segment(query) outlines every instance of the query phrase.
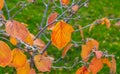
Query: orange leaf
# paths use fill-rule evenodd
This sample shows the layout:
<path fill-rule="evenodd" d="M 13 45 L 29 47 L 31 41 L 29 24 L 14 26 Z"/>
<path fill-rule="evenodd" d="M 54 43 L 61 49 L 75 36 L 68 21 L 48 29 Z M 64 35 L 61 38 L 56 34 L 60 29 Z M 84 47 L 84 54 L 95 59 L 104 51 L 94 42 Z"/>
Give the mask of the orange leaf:
<path fill-rule="evenodd" d="M 30 34 L 25 38 L 24 42 L 30 45 L 33 45 L 33 40 Z"/>
<path fill-rule="evenodd" d="M 89 39 L 86 43 L 86 44 L 89 48 L 90 49 L 94 49 L 95 47 L 95 50 L 98 50 L 99 44 L 96 40 L 92 39 Z"/>
<path fill-rule="evenodd" d="M 26 39 L 29 34 L 29 32 L 24 25 L 19 22 L 18 22 L 14 20 L 11 20 L 7 21 L 7 22 L 5 26 L 6 26 L 6 32 L 11 36 L 15 38 L 19 39 L 23 41 Z"/>
<path fill-rule="evenodd" d="M 15 68 L 22 67 L 25 65 L 25 64 L 27 60 L 25 53 L 24 55 L 23 53 L 20 49 L 16 48 L 12 50 L 12 56 L 13 58 L 10 64 L 10 66 L 17 67 Z"/>
<path fill-rule="evenodd" d="M 90 64 L 89 65 L 89 69 L 92 74 L 96 74 L 103 68 L 103 64 L 102 59 L 97 59 L 96 57 L 92 59 Z"/>
<path fill-rule="evenodd" d="M 56 19 L 58 15 L 58 13 L 57 12 L 53 12 L 53 13 L 49 15 L 48 20 L 48 22 L 47 20 L 49 27 L 48 25 L 48 30 L 53 30 L 54 26 L 55 23 L 53 23 Z M 51 24 L 52 23 L 54 24 Z"/>
<path fill-rule="evenodd" d="M 53 45 L 54 45 L 59 49 L 61 49 L 66 46 L 69 41 L 70 43 L 71 38 L 71 34 L 74 30 L 71 25 L 70 25 L 63 21 L 59 21 L 54 28 L 52 32 L 51 39 Z"/>
<path fill-rule="evenodd" d="M 16 38 L 12 37 L 10 37 L 10 41 L 13 45 L 17 45 L 18 42 Z"/>
<path fill-rule="evenodd" d="M 22 67 L 16 68 L 17 72 L 17 74 L 29 74 L 30 72 L 30 64 L 26 61 L 24 66 Z"/>
<path fill-rule="evenodd" d="M 90 48 L 86 45 L 82 45 L 82 49 L 81 54 L 82 60 L 86 62 L 88 61 L 89 55 L 91 51 L 91 49 L 88 49 Z"/>
<path fill-rule="evenodd" d="M 106 24 L 107 28 L 109 28 L 111 24 L 110 25 L 110 20 L 107 18 L 102 18 L 101 22 L 102 26 L 104 24 Z"/>
<path fill-rule="evenodd" d="M 79 7 L 78 5 L 74 5 L 73 7 L 72 5 L 72 9 L 74 12 L 78 11 Z"/>
<path fill-rule="evenodd" d="M 68 0 L 61 0 L 63 6 L 64 5 L 68 5 L 70 1 Z"/>
<path fill-rule="evenodd" d="M 31 68 L 30 71 L 30 73 L 28 74 L 36 74 L 35 69 Z"/>
<path fill-rule="evenodd" d="M 71 43 L 67 45 L 64 49 L 62 53 L 62 58 L 64 58 L 69 49 L 74 45 Z"/>
<path fill-rule="evenodd" d="M 5 67 L 6 66 L 11 62 L 12 58 L 12 54 L 11 50 L 7 44 L 5 42 L 1 41 L 0 42 L 0 66 Z"/>
<path fill-rule="evenodd" d="M 111 63 L 110 74 L 116 74 L 116 61 L 114 57 L 112 57 Z"/>
<path fill-rule="evenodd" d="M 0 0 L 0 10 L 3 8 L 4 4 L 4 0 Z"/>
<path fill-rule="evenodd" d="M 77 70 L 76 73 L 77 74 L 89 74 L 88 70 L 87 70 L 86 66 L 83 66 Z"/>
<path fill-rule="evenodd" d="M 80 31 L 82 39 L 83 41 L 84 39 L 84 34 L 83 33 L 82 26 L 79 26 Z"/>
<path fill-rule="evenodd" d="M 111 63 L 108 58 L 103 58 L 102 60 L 103 64 L 106 64 L 110 69 L 111 67 Z"/>
<path fill-rule="evenodd" d="M 42 55 L 38 55 L 34 56 L 34 59 L 35 65 L 39 71 L 44 72 L 48 71 L 49 73 L 52 63 L 52 61 L 48 58 L 50 57 L 46 57 Z"/>

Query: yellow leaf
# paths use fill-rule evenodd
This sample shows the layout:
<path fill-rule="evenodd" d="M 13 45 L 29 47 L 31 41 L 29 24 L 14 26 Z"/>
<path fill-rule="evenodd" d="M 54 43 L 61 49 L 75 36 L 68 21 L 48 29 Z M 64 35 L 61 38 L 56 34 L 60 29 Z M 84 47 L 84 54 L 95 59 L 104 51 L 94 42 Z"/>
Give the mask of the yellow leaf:
<path fill-rule="evenodd" d="M 94 24 L 91 24 L 90 28 L 89 29 L 89 33 L 91 31 L 94 26 Z"/>
<path fill-rule="evenodd" d="M 16 68 L 17 72 L 17 74 L 29 74 L 30 72 L 30 64 L 26 61 L 24 66 L 22 67 Z"/>
<path fill-rule="evenodd" d="M 111 63 L 110 74 L 116 74 L 116 61 L 114 57 L 112 57 Z"/>
<path fill-rule="evenodd" d="M 84 39 L 84 34 L 83 33 L 82 26 L 79 26 L 80 31 L 82 39 L 83 41 Z"/>
<path fill-rule="evenodd" d="M 59 21 L 56 25 L 52 31 L 51 40 L 53 45 L 54 45 L 59 49 L 61 49 L 66 46 L 69 41 L 70 43 L 71 38 L 71 34 L 74 30 L 71 25 L 70 25 L 63 21 Z"/>
<path fill-rule="evenodd" d="M 0 0 L 0 10 L 3 8 L 4 4 L 4 0 Z"/>
<path fill-rule="evenodd" d="M 10 41 L 13 45 L 17 45 L 18 42 L 16 38 L 12 37 L 10 37 Z"/>
<path fill-rule="evenodd" d="M 48 71 L 49 73 L 52 63 L 52 62 L 49 58 L 42 55 L 35 55 L 34 58 L 35 65 L 39 71 L 43 72 L 47 72 Z"/>
<path fill-rule="evenodd" d="M 0 66 L 3 67 L 7 66 L 9 63 L 10 65 L 10 63 L 12 59 L 12 54 L 11 50 L 7 44 L 5 42 L 1 41 L 0 42 Z"/>
<path fill-rule="evenodd" d="M 64 49 L 62 53 L 62 58 L 64 58 L 69 49 L 74 45 L 71 43 L 67 45 Z"/>
<path fill-rule="evenodd" d="M 86 66 L 83 66 L 77 70 L 76 73 L 77 74 L 89 74 L 88 70 L 87 70 Z"/>
<path fill-rule="evenodd" d="M 92 59 L 90 64 L 89 65 L 89 69 L 88 67 L 89 71 L 93 74 L 97 74 L 103 67 L 103 64 L 102 59 L 97 59 L 96 57 Z"/>
<path fill-rule="evenodd" d="M 15 68 L 22 67 L 25 65 L 25 64 L 27 60 L 27 57 L 26 56 L 20 49 L 16 48 L 12 50 L 12 56 L 13 58 L 10 64 L 10 66 L 17 67 Z"/>
<path fill-rule="evenodd" d="M 68 5 L 70 1 L 68 0 L 61 0 L 63 6 L 64 5 Z"/>

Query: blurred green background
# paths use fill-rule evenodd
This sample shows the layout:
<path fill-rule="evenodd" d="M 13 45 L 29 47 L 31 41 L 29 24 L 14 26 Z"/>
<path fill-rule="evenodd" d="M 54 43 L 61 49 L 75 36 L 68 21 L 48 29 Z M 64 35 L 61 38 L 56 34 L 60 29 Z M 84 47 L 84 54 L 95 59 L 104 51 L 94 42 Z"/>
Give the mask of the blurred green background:
<path fill-rule="evenodd" d="M 78 28 L 76 25 L 80 24 L 78 25 L 84 26 L 93 23 L 96 19 L 100 19 L 104 17 L 113 18 L 120 18 L 120 0 L 90 0 L 88 7 L 82 7 L 79 11 L 74 18 L 78 16 L 80 16 L 80 18 L 76 20 L 70 20 L 69 23 L 74 26 L 75 29 L 79 29 Z M 84 29 L 84 34 L 85 38 L 91 38 L 96 39 L 99 43 L 99 50 L 105 51 L 107 50 L 109 54 L 114 54 L 116 59 L 117 65 L 117 73 L 115 74 L 120 74 L 120 62 L 119 64 L 120 58 L 120 26 L 115 26 L 115 23 L 119 20 L 111 20 L 111 26 L 108 30 L 105 25 L 99 25 L 94 27 L 91 32 L 88 32 L 89 28 Z M 45 7 L 41 1 L 42 0 L 37 0 L 37 2 L 32 4 L 28 6 L 19 13 L 14 19 L 21 22 L 28 24 L 28 28 L 32 34 L 33 32 L 34 36 L 38 32 L 39 24 L 41 23 L 44 12 Z M 76 48 L 72 47 L 68 52 L 66 57 L 57 63 L 52 65 L 57 66 L 71 66 L 73 63 L 75 58 L 79 56 L 79 60 L 81 60 L 80 54 L 81 50 L 81 45 L 79 42 L 78 44 L 79 47 Z M 83 64 L 79 64 L 74 67 L 75 68 L 69 69 L 52 69 L 51 72 L 45 74 L 75 74 L 76 70 Z M 60 51 L 55 47 L 52 44 L 47 50 L 49 55 L 54 57 L 55 59 L 56 60 L 60 58 L 61 56 L 62 51 Z M 11 74 L 15 74 L 15 72 L 14 68 L 8 68 L 10 67 L 1 68 L 0 66 L 0 74 L 4 74 L 6 73 Z M 9 9 L 13 8 L 16 4 L 19 1 L 26 1 L 24 0 L 6 0 Z M 73 33 L 72 38 L 75 41 L 80 42 L 81 41 L 81 37 L 79 31 Z M 104 68 L 97 74 L 109 74 L 109 68 L 105 65 Z M 40 38 L 45 41 L 46 45 L 48 41 L 46 39 L 47 36 L 50 40 L 50 31 L 45 31 L 46 33 L 49 32 L 46 36 L 46 37 L 43 35 L 42 34 Z M 57 9 L 52 10 L 52 4 L 53 6 L 52 2 L 47 13 L 47 17 L 51 12 L 55 10 L 56 11 L 60 14 L 60 9 L 57 8 Z M 11 12 L 11 16 L 12 15 L 20 8 L 19 6 Z M 7 16 L 5 8 L 3 10 L 6 17 L 7 19 Z M 44 19 L 47 20 L 47 19 L 48 18 Z M 74 0 L 76 1 L 78 0 Z"/>

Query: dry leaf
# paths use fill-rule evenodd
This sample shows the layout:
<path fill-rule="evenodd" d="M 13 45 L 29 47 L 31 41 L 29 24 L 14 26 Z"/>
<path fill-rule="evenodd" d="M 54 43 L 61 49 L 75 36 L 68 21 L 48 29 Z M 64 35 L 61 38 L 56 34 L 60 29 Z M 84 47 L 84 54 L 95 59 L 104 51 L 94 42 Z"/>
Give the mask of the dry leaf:
<path fill-rule="evenodd" d="M 49 26 L 48 27 L 47 29 L 49 30 L 53 30 L 55 23 L 53 23 L 56 19 L 58 15 L 58 13 L 56 12 L 52 12 L 54 13 L 50 14 L 47 21 Z M 52 23 L 52 24 L 51 25 L 51 23 Z"/>
<path fill-rule="evenodd" d="M 22 67 L 16 68 L 17 72 L 17 74 L 29 74 L 30 72 L 30 64 L 26 61 L 25 65 Z"/>
<path fill-rule="evenodd" d="M 71 43 L 67 45 L 64 49 L 62 53 L 62 58 L 64 58 L 66 54 L 73 45 L 72 43 Z"/>
<path fill-rule="evenodd" d="M 35 55 L 34 58 L 35 65 L 38 70 L 42 72 L 47 72 L 48 71 L 49 72 L 51 68 L 52 62 L 49 58 L 42 55 Z"/>
<path fill-rule="evenodd" d="M 29 32 L 24 25 L 14 20 L 11 20 L 7 21 L 7 22 L 5 26 L 6 26 L 6 32 L 11 36 L 15 38 L 19 39 L 23 41 L 26 41 L 24 40 L 28 37 L 29 33 Z"/>
<path fill-rule="evenodd" d="M 12 58 L 12 54 L 11 50 L 7 44 L 5 42 L 1 41 L 0 42 L 0 66 L 5 67 L 6 66 L 11 62 Z"/>
<path fill-rule="evenodd" d="M 61 49 L 66 46 L 69 41 L 70 43 L 71 38 L 71 34 L 74 30 L 72 26 L 63 21 L 59 21 L 56 25 L 52 31 L 51 38 L 52 44 L 54 45 L 59 49 Z"/>
<path fill-rule="evenodd" d="M 86 66 L 83 66 L 77 70 L 76 73 L 77 74 L 89 74 L 88 70 L 87 70 Z"/>
<path fill-rule="evenodd" d="M 23 51 L 17 48 L 16 48 L 12 50 L 12 56 L 13 58 L 10 64 L 10 66 L 17 67 L 15 68 L 22 67 L 25 65 L 25 64 L 27 60 L 27 59 L 26 55 L 22 52 Z"/>
<path fill-rule="evenodd" d="M 97 74 L 103 67 L 103 64 L 102 59 L 97 59 L 96 57 L 92 59 L 90 64 L 89 65 L 89 69 L 88 67 L 89 71 L 93 74 Z"/>
<path fill-rule="evenodd" d="M 114 57 L 112 57 L 111 63 L 110 74 L 116 74 L 116 61 Z"/>
<path fill-rule="evenodd" d="M 101 21 L 102 26 L 104 24 L 106 24 L 107 28 L 109 28 L 111 24 L 110 25 L 110 20 L 107 18 L 102 18 Z"/>
<path fill-rule="evenodd" d="M 0 9 L 1 11 L 4 5 L 4 0 L 0 0 Z"/>
<path fill-rule="evenodd" d="M 91 31 L 94 26 L 94 24 L 91 24 L 90 28 L 89 29 L 89 33 Z"/>
<path fill-rule="evenodd" d="M 28 74 L 36 74 L 35 69 L 31 68 L 30 71 L 30 73 Z"/>
<path fill-rule="evenodd" d="M 63 6 L 64 5 L 68 5 L 70 1 L 68 0 L 61 0 Z"/>
<path fill-rule="evenodd" d="M 106 64 L 110 69 L 111 67 L 111 63 L 108 58 L 103 58 L 102 60 L 103 64 Z"/>
<path fill-rule="evenodd" d="M 18 42 L 16 38 L 12 37 L 10 37 L 10 41 L 13 45 L 17 45 Z"/>
<path fill-rule="evenodd" d="M 72 9 L 74 12 L 78 11 L 79 7 L 78 5 L 74 5 L 73 7 L 72 5 Z"/>
<path fill-rule="evenodd" d="M 80 31 L 82 39 L 83 41 L 84 39 L 84 34 L 83 33 L 82 26 L 79 26 Z"/>

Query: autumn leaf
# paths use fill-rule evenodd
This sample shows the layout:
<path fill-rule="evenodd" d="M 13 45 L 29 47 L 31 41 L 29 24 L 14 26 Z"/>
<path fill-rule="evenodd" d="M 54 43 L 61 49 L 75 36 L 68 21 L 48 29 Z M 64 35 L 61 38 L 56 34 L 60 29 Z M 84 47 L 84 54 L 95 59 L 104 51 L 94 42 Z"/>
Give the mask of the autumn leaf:
<path fill-rule="evenodd" d="M 110 74 L 116 74 L 116 61 L 114 57 L 112 57 L 111 63 Z"/>
<path fill-rule="evenodd" d="M 19 39 L 23 41 L 26 41 L 24 40 L 28 37 L 29 33 L 29 32 L 24 25 L 17 21 L 13 20 L 9 20 L 9 22 L 8 20 L 5 26 L 6 26 L 6 32 L 11 36 L 15 38 Z"/>
<path fill-rule="evenodd" d="M 7 44 L 5 42 L 1 41 L 0 42 L 0 66 L 3 67 L 7 66 L 9 63 L 10 65 L 10 63 L 12 59 L 12 54 L 11 50 Z"/>
<path fill-rule="evenodd" d="M 89 74 L 88 70 L 87 70 L 86 66 L 83 66 L 77 70 L 76 73 L 77 74 Z"/>
<path fill-rule="evenodd" d="M 99 45 L 98 41 L 97 41 L 93 39 L 88 39 L 86 43 L 86 44 L 89 48 L 90 49 L 98 50 Z"/>
<path fill-rule="evenodd" d="M 94 24 L 91 24 L 90 28 L 89 29 L 89 33 L 91 31 L 94 26 Z"/>
<path fill-rule="evenodd" d="M 25 38 L 24 42 L 32 46 L 33 44 L 33 40 L 30 34 Z"/>
<path fill-rule="evenodd" d="M 82 45 L 82 47 L 81 56 L 83 61 L 87 62 L 89 58 L 89 55 L 91 51 L 91 49 L 88 49 L 90 48 L 86 45 Z"/>
<path fill-rule="evenodd" d="M 72 43 L 71 43 L 67 45 L 64 49 L 62 53 L 62 58 L 64 58 L 66 54 L 73 45 Z"/>
<path fill-rule="evenodd" d="M 88 67 L 89 71 L 93 74 L 97 74 L 103 67 L 103 64 L 102 59 L 97 59 L 95 56 L 91 61 L 90 65 L 89 63 L 89 69 Z"/>
<path fill-rule="evenodd" d="M 61 0 L 62 5 L 68 5 L 70 1 L 68 0 Z"/>
<path fill-rule="evenodd" d="M 12 56 L 13 58 L 10 64 L 10 66 L 17 67 L 15 68 L 22 67 L 25 65 L 25 64 L 27 60 L 27 59 L 26 55 L 22 52 L 23 51 L 17 48 L 16 48 L 12 50 Z"/>
<path fill-rule="evenodd" d="M 74 30 L 71 25 L 70 25 L 63 21 L 59 21 L 56 25 L 52 31 L 51 38 L 52 44 L 54 45 L 59 49 L 61 49 L 66 46 L 69 41 L 70 43 L 71 38 L 71 34 Z"/>
<path fill-rule="evenodd" d="M 111 24 L 109 19 L 107 18 L 102 18 L 101 21 L 102 26 L 104 24 L 106 24 L 107 28 L 109 28 Z"/>
<path fill-rule="evenodd" d="M 102 60 L 103 64 L 106 64 L 110 69 L 111 67 L 111 63 L 108 58 L 103 58 Z"/>
<path fill-rule="evenodd" d="M 101 51 L 94 51 L 94 52 L 96 56 L 96 58 L 100 59 L 103 55 L 103 52 Z"/>
<path fill-rule="evenodd" d="M 72 8 L 73 11 L 76 12 L 78 11 L 79 7 L 78 5 L 73 5 Z"/>
<path fill-rule="evenodd" d="M 10 41 L 13 45 L 17 45 L 18 42 L 16 38 L 12 37 L 10 37 Z"/>
<path fill-rule="evenodd" d="M 24 66 L 22 67 L 16 68 L 17 74 L 29 74 L 30 72 L 30 64 L 26 61 Z"/>
<path fill-rule="evenodd" d="M 81 34 L 82 40 L 84 40 L 84 36 L 82 28 L 82 26 L 79 26 L 79 29 Z"/>
<path fill-rule="evenodd" d="M 55 25 L 55 23 L 53 23 L 56 19 L 58 15 L 58 13 L 56 12 L 54 12 L 50 14 L 47 21 L 48 25 L 49 25 L 47 29 L 49 30 L 53 30 L 53 29 Z M 51 23 L 52 23 L 52 24 L 51 25 Z"/>
<path fill-rule="evenodd" d="M 36 74 L 35 69 L 31 68 L 29 74 Z"/>
<path fill-rule="evenodd" d="M 47 72 L 48 71 L 49 72 L 51 68 L 52 62 L 49 58 L 42 55 L 35 55 L 34 58 L 35 65 L 38 70 L 42 72 Z"/>
<path fill-rule="evenodd" d="M 4 5 L 4 0 L 0 0 L 0 9 L 1 11 Z"/>

